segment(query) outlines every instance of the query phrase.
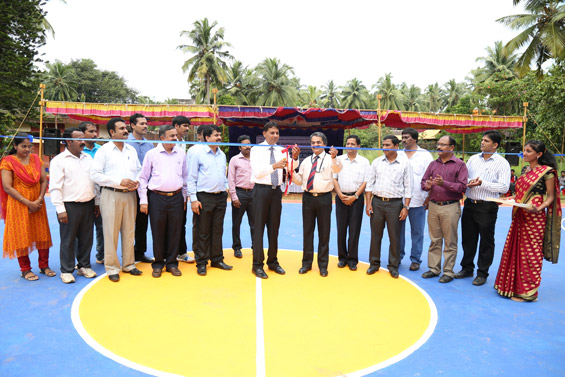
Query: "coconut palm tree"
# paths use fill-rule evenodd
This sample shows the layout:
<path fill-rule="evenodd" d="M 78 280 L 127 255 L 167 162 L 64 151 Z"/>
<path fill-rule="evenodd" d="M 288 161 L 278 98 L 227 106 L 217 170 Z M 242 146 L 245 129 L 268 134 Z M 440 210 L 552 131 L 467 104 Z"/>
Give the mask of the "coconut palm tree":
<path fill-rule="evenodd" d="M 309 86 L 304 90 L 300 91 L 300 97 L 301 105 L 306 107 L 313 108 L 317 108 L 321 107 L 320 101 L 321 91 L 315 86 Z"/>
<path fill-rule="evenodd" d="M 401 87 L 402 96 L 403 100 L 403 106 L 406 111 L 423 111 L 424 109 L 422 93 L 420 88 L 412 84 L 409 88 L 405 83 Z"/>
<path fill-rule="evenodd" d="M 363 109 L 368 108 L 369 98 L 369 93 L 366 87 L 356 78 L 348 81 L 346 86 L 341 89 L 342 98 L 341 101 L 341 105 L 343 108 L 354 109 Z"/>
<path fill-rule="evenodd" d="M 252 89 L 248 82 L 252 81 L 249 76 L 254 74 L 247 66 L 243 66 L 243 63 L 239 61 L 235 61 L 227 70 L 227 81 L 225 87 L 221 90 L 222 94 L 227 94 L 233 97 L 239 105 L 251 105 L 249 98 L 249 95 Z"/>
<path fill-rule="evenodd" d="M 45 95 L 48 99 L 58 101 L 72 101 L 77 99 L 77 92 L 74 83 L 74 72 L 71 66 L 63 64 L 62 62 L 58 60 L 51 64 L 49 63 L 46 64 L 47 70 L 43 75 L 43 82 L 46 84 Z"/>
<path fill-rule="evenodd" d="M 188 37 L 192 44 L 178 46 L 183 52 L 193 54 L 191 58 L 185 61 L 182 67 L 184 73 L 189 72 L 188 81 L 190 83 L 197 79 L 203 84 L 206 101 L 210 105 L 211 86 L 215 85 L 220 88 L 227 80 L 226 70 L 227 68 L 226 60 L 233 59 L 229 52 L 224 50 L 227 47 L 232 47 L 230 43 L 224 41 L 224 28 L 219 28 L 214 33 L 213 29 L 218 25 L 215 20 L 211 25 L 206 17 L 202 20 L 198 20 L 193 23 L 194 28 L 189 31 L 181 31 L 180 35 Z"/>
<path fill-rule="evenodd" d="M 466 88 L 464 83 L 458 83 L 453 79 L 447 82 L 444 86 L 444 93 L 443 91 L 444 96 L 442 102 L 443 108 L 451 107 L 457 104 L 462 97 L 466 94 Z"/>
<path fill-rule="evenodd" d="M 498 81 L 502 79 L 511 79 L 516 77 L 515 70 L 517 59 L 517 55 L 508 52 L 504 47 L 501 41 L 496 41 L 494 47 L 495 48 L 488 47 L 486 48 L 487 56 L 477 58 L 476 61 L 483 62 L 484 66 L 472 71 L 475 83 L 478 84 L 490 81 Z"/>
<path fill-rule="evenodd" d="M 321 102 L 325 108 L 335 108 L 339 107 L 339 90 L 331 79 L 327 84 L 322 87 Z"/>
<path fill-rule="evenodd" d="M 297 82 L 289 76 L 294 73 L 293 68 L 285 64 L 281 64 L 278 58 L 267 58 L 255 68 L 255 76 L 250 79 L 250 85 L 254 86 L 253 94 L 256 99 L 255 104 L 261 106 L 294 106 L 296 102 L 297 92 Z"/>
<path fill-rule="evenodd" d="M 548 60 L 556 58 L 565 58 L 565 6 L 562 0 L 527 0 L 525 4 L 524 8 L 527 13 L 514 15 L 503 17 L 497 20 L 515 30 L 521 30 L 519 34 L 511 40 L 505 45 L 505 49 L 511 53 L 526 45 L 526 48 L 521 54 L 517 61 L 516 67 L 519 77 L 523 77 L 530 69 L 530 64 L 534 61 L 537 68 L 537 74 L 542 76 L 542 64 Z M 515 5 L 521 2 L 520 0 L 514 0 Z"/>
<path fill-rule="evenodd" d="M 437 82 L 436 84 L 429 85 L 425 90 L 424 96 L 426 104 L 428 108 L 428 111 L 433 112 L 438 112 L 441 107 L 441 99 L 443 95 L 442 91 Z"/>
<path fill-rule="evenodd" d="M 392 73 L 386 73 L 384 77 L 379 78 L 378 82 L 372 87 L 377 89 L 377 94 L 380 94 L 382 96 L 381 101 L 381 108 L 391 110 L 404 110 L 402 94 L 400 90 L 396 85 L 392 83 Z"/>

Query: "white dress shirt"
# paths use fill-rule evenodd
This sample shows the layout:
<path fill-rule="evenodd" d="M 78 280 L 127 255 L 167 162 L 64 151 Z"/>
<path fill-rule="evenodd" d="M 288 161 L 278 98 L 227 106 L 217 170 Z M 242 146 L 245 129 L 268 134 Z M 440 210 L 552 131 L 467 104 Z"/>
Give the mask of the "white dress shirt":
<path fill-rule="evenodd" d="M 371 165 L 367 182 L 366 192 L 370 192 L 374 195 L 386 198 L 411 198 L 413 187 L 413 181 L 412 170 L 410 164 L 406 158 L 396 158 L 393 162 L 389 162 L 385 155 L 375 159 Z"/>
<path fill-rule="evenodd" d="M 468 174 L 469 180 L 478 178 L 482 181 L 481 185 L 467 188 L 466 195 L 469 199 L 478 200 L 485 200 L 490 197 L 498 197 L 502 194 L 508 192 L 510 182 L 511 170 L 508 161 L 503 157 L 497 153 L 494 154 L 485 161 L 483 153 L 472 155 L 467 162 Z"/>
<path fill-rule="evenodd" d="M 322 152 L 318 157 L 317 165 L 313 183 L 313 189 L 309 192 L 316 193 L 325 193 L 330 192 L 334 189 L 333 178 L 333 174 L 337 174 L 341 171 L 343 166 L 340 160 L 331 158 L 329 154 Z M 307 192 L 307 184 L 314 160 L 315 154 L 305 158 L 300 165 L 299 172 L 293 175 L 293 184 L 302 185 L 302 190 Z"/>
<path fill-rule="evenodd" d="M 66 149 L 66 150 L 52 159 L 49 169 L 50 172 L 49 189 L 51 200 L 56 209 L 57 214 L 66 212 L 64 202 L 88 202 L 96 197 L 95 204 L 98 205 L 99 198 L 97 197 L 94 183 L 90 178 L 90 172 L 93 161 L 92 157 L 83 152 L 77 157 Z"/>
<path fill-rule="evenodd" d="M 342 170 L 333 176 L 337 180 L 342 193 L 355 193 L 363 183 L 367 182 L 367 177 L 370 166 L 368 159 L 358 154 L 352 161 L 346 154 L 342 155 L 337 157 L 343 166 Z"/>
<path fill-rule="evenodd" d="M 267 145 L 265 146 L 255 146 L 251 148 L 250 155 L 251 168 L 252 172 L 251 177 L 251 182 L 266 185 L 271 185 L 271 174 L 275 171 L 272 166 L 270 145 L 265 141 L 258 145 Z M 277 145 L 273 145 L 275 162 L 277 162 L 287 157 L 286 153 L 283 153 L 283 148 Z M 298 161 L 296 160 L 292 163 L 292 154 L 290 150 L 287 161 L 287 170 L 291 170 L 291 163 L 294 170 L 298 165 Z M 278 179 L 279 185 L 283 183 L 283 169 L 276 169 L 278 174 Z"/>
<path fill-rule="evenodd" d="M 410 203 L 410 208 L 422 207 L 429 193 L 423 190 L 422 189 L 420 183 L 428 166 L 434 159 L 430 152 L 421 147 L 417 146 L 417 151 L 409 158 L 404 151 L 399 151 L 397 155 L 401 158 L 406 158 L 410 163 L 413 175 L 413 191 Z"/>
<path fill-rule="evenodd" d="M 136 180 L 141 170 L 141 165 L 138 159 L 137 152 L 131 145 L 124 143 L 122 151 L 111 141 L 103 145 L 97 152 L 95 156 L 90 175 L 92 180 L 101 187 L 124 188 L 120 186 L 122 179 Z"/>

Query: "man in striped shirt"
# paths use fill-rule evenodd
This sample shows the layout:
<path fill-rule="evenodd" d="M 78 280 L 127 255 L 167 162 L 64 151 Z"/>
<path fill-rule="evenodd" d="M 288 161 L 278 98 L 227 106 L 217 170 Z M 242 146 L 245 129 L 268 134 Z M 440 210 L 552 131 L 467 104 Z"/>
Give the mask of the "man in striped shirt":
<path fill-rule="evenodd" d="M 461 263 L 462 270 L 454 276 L 459 279 L 474 276 L 474 260 L 477 249 L 477 244 L 480 236 L 479 253 L 477 264 L 477 276 L 473 281 L 473 285 L 479 286 L 484 284 L 488 276 L 488 271 L 494 257 L 495 241 L 494 237 L 498 208 L 498 204 L 485 200 L 490 197 L 498 197 L 508 191 L 510 183 L 510 166 L 507 160 L 496 152 L 501 140 L 501 135 L 497 130 L 484 132 L 481 143 L 481 153 L 472 156 L 467 163 L 469 181 L 468 181 L 461 223 L 462 233 L 462 245 L 464 254 Z"/>

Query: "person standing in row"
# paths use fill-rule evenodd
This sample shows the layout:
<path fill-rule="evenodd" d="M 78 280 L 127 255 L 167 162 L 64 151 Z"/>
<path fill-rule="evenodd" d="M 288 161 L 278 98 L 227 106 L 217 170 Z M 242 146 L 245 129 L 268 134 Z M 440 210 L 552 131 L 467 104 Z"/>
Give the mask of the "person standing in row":
<path fill-rule="evenodd" d="M 228 184 L 226 174 L 226 159 L 225 155 L 218 145 L 207 145 L 197 149 L 189 162 L 188 191 L 191 201 L 191 208 L 196 219 L 198 242 L 195 251 L 198 275 L 203 276 L 207 274 L 207 262 L 211 260 L 211 267 L 230 271 L 233 267 L 224 263 L 224 259 L 222 246 L 223 226 L 227 203 L 227 196 Z M 219 127 L 213 125 L 206 127 L 203 131 L 203 136 L 208 143 L 221 143 L 221 135 Z"/>
<path fill-rule="evenodd" d="M 128 140 L 137 140 L 137 142 L 128 142 L 136 151 L 140 165 L 142 164 L 146 153 L 154 147 L 152 143 L 141 141 L 146 141 L 145 135 L 147 134 L 148 124 L 146 117 L 142 114 L 136 113 L 131 115 L 129 120 L 132 133 L 128 135 Z M 152 263 L 153 259 L 146 256 L 145 254 L 147 250 L 147 240 L 148 218 L 147 214 L 140 212 L 140 208 L 139 195 L 135 191 L 137 207 L 135 227 L 135 241 L 134 245 L 135 255 L 135 262 Z"/>
<path fill-rule="evenodd" d="M 243 216 L 246 212 L 247 214 L 251 238 L 253 240 L 254 224 L 254 216 L 252 204 L 253 198 L 252 192 L 254 185 L 251 179 L 250 146 L 239 146 L 240 152 L 229 161 L 228 176 L 229 193 L 231 197 L 232 209 L 232 248 L 234 251 L 234 256 L 238 258 L 242 258 L 242 245 L 240 235 L 240 229 Z M 237 142 L 241 144 L 250 144 L 251 142 L 249 135 L 241 135 Z"/>
<path fill-rule="evenodd" d="M 124 141 L 109 141 L 100 148 L 95 156 L 90 175 L 92 181 L 101 187 L 100 208 L 103 221 L 104 238 L 105 246 L 104 264 L 109 279 L 113 282 L 118 282 L 120 269 L 135 276 L 139 276 L 143 272 L 135 267 L 134 244 L 136 209 L 136 191 L 139 184 L 137 177 L 141 168 L 136 151 L 132 146 L 126 143 L 128 133 L 125 121 L 120 118 L 112 118 L 107 123 L 107 128 L 111 139 Z M 122 267 L 117 254 L 118 237 L 121 232 L 122 260 Z"/>
<path fill-rule="evenodd" d="M 406 219 L 413 189 L 413 179 L 411 166 L 407 159 L 398 157 L 397 151 L 400 142 L 396 136 L 388 135 L 383 138 L 384 155 L 375 159 L 371 165 L 368 175 L 366 193 L 366 214 L 371 217 L 371 238 L 369 259 L 370 265 L 366 273 L 370 276 L 379 270 L 381 262 L 381 245 L 384 227 L 386 223 L 390 243 L 387 269 L 393 278 L 399 278 L 398 268 L 400 260 L 400 222 Z"/>
<path fill-rule="evenodd" d="M 446 135 L 440 138 L 437 144 L 438 158 L 430 163 L 421 181 L 421 189 L 429 192 L 428 230 L 430 238 L 430 244 L 428 254 L 428 262 L 429 270 L 422 274 L 423 278 L 437 277 L 441 273 L 442 243 L 444 244 L 443 254 L 444 258 L 443 275 L 439 280 L 440 283 L 447 283 L 452 281 L 455 275 L 453 269 L 457 254 L 457 231 L 461 210 L 460 201 L 466 189 L 468 176 L 468 171 L 465 163 L 454 156 L 455 138 Z"/>
<path fill-rule="evenodd" d="M 328 274 L 329 250 L 332 205 L 333 175 L 342 171 L 342 162 L 336 159 L 337 151 L 332 145 L 329 155 L 324 151 L 327 141 L 326 135 L 320 132 L 315 132 L 309 136 L 313 154 L 309 157 L 304 159 L 300 165 L 298 173 L 293 175 L 293 183 L 301 185 L 304 192 L 302 200 L 303 236 L 303 253 L 302 266 L 299 270 L 299 274 L 304 274 L 312 269 L 314 250 L 314 231 L 317 222 L 318 228 L 318 264 L 320 275 L 325 278 Z"/>
<path fill-rule="evenodd" d="M 77 274 L 92 279 L 98 275 L 91 268 L 90 257 L 93 241 L 93 227 L 95 215 L 95 204 L 98 205 L 99 197 L 95 199 L 96 195 L 94 182 L 90 178 L 90 172 L 93 160 L 89 155 L 83 152 L 85 144 L 83 140 L 72 140 L 85 138 L 84 133 L 78 128 L 66 128 L 63 134 L 66 150 L 53 158 L 50 164 L 50 176 L 49 189 L 52 203 L 55 207 L 60 229 L 60 246 L 61 280 L 66 284 L 75 282 L 74 274 L 76 258 Z M 74 240 L 79 240 L 77 248 Z"/>
<path fill-rule="evenodd" d="M 138 193 L 140 200 L 140 212 L 149 215 L 151 227 L 155 260 L 152 264 L 152 277 L 159 278 L 164 268 L 174 276 L 181 276 L 177 260 L 183 213 L 186 207 L 188 170 L 185 154 L 181 147 L 173 143 L 159 143 L 156 147 L 148 152 L 145 156 L 140 175 Z M 177 134 L 174 125 L 162 125 L 159 129 L 159 136 L 162 141 L 177 141 Z"/>
<path fill-rule="evenodd" d="M 369 161 L 364 157 L 359 155 L 357 150 L 360 146 L 360 138 L 356 135 L 349 135 L 346 140 L 346 148 L 346 154 L 336 157 L 343 165 L 342 171 L 334 175 L 334 188 L 336 195 L 335 201 L 336 205 L 337 236 L 338 256 L 338 268 L 343 268 L 347 265 L 351 271 L 356 271 L 358 262 L 358 246 L 363 216 L 364 204 L 364 193 L 366 186 L 367 176 L 370 166 Z M 347 238 L 348 230 L 349 228 L 349 238 Z"/>
<path fill-rule="evenodd" d="M 468 176 L 469 178 L 461 221 L 463 257 L 460 264 L 462 268 L 454 277 L 459 279 L 473 276 L 475 267 L 474 260 L 477 250 L 477 245 L 480 237 L 477 266 L 478 266 L 477 275 L 472 284 L 479 287 L 484 284 L 488 276 L 488 271 L 493 261 L 495 248 L 495 228 L 499 205 L 486 199 L 491 198 L 497 198 L 509 190 L 510 180 L 510 166 L 507 160 L 496 152 L 501 142 L 502 137 L 498 131 L 493 130 L 484 132 L 481 143 L 481 153 L 471 156 L 467 162 Z"/>
<path fill-rule="evenodd" d="M 298 158 L 300 150 L 296 145 L 292 149 L 292 157 L 295 165 L 284 156 L 282 147 L 276 145 L 279 139 L 279 130 L 276 122 L 270 121 L 263 128 L 264 141 L 258 146 L 251 148 L 250 157 L 252 172 L 251 180 L 254 184 L 253 195 L 254 229 L 252 242 L 253 258 L 252 273 L 263 279 L 269 278 L 263 269 L 265 258 L 263 244 L 263 237 L 266 226 L 267 228 L 269 245 L 267 255 L 267 265 L 270 270 L 282 275 L 286 273 L 280 265 L 277 258 L 278 248 L 278 238 L 282 208 L 282 197 L 281 184 L 283 180 L 283 169 L 291 170 L 293 166 L 298 166 Z"/>
<path fill-rule="evenodd" d="M 421 257 L 423 250 L 424 231 L 426 218 L 426 207 L 423 205 L 427 197 L 428 193 L 422 190 L 420 184 L 422 178 L 428 166 L 433 160 L 431 153 L 417 145 L 418 137 L 418 132 L 412 128 L 407 128 L 402 130 L 402 143 L 404 147 L 404 151 L 398 152 L 400 157 L 406 157 L 411 165 L 413 177 L 413 191 L 408 212 L 407 220 L 400 221 L 400 263 L 405 256 L 405 232 L 406 224 L 409 219 L 411 234 L 411 250 L 410 257 L 411 263 L 409 269 L 412 271 L 418 271 L 422 262 Z"/>

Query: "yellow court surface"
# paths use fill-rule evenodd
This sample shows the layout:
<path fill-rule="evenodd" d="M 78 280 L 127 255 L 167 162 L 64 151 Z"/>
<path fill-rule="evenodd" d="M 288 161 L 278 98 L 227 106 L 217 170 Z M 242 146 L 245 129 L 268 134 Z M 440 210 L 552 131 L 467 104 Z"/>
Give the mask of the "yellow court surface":
<path fill-rule="evenodd" d="M 365 274 L 367 265 L 361 262 L 357 271 L 336 268 L 337 258 L 330 255 L 329 277 L 323 278 L 316 267 L 304 275 L 299 275 L 302 252 L 279 250 L 279 263 L 288 272 L 283 277 L 265 269 L 270 279 L 256 279 L 251 272 L 252 257 L 250 249 L 244 249 L 244 259 L 234 259 L 232 249 L 225 249 L 226 263 L 234 265 L 232 272 L 208 267 L 208 276 L 197 276 L 195 265 L 179 263 L 183 277 L 175 277 L 164 271 L 161 278 L 152 278 L 150 264 L 137 264 L 144 274 L 139 277 L 123 274 L 119 283 L 111 283 L 105 275 L 85 287 L 75 299 L 72 311 L 73 323 L 84 340 L 96 350 L 119 363 L 152 375 L 213 376 L 320 376 L 363 375 L 389 365 L 407 356 L 423 344 L 432 333 L 438 321 L 435 305 L 426 293 L 406 278 L 394 279 L 383 269 L 371 276 Z"/>

